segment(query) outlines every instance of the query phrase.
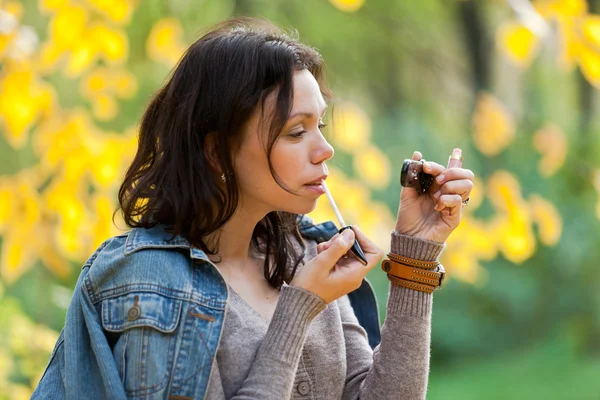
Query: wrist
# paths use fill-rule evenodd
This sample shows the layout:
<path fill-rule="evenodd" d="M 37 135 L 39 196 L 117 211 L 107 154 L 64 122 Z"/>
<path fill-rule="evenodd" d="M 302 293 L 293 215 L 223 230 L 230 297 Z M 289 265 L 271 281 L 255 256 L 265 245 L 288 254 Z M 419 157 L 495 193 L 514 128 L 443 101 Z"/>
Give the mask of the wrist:
<path fill-rule="evenodd" d="M 445 244 L 409 235 L 396 231 L 391 232 L 391 240 L 390 249 L 392 253 L 402 256 L 417 260 L 428 261 L 437 261 L 444 248 Z"/>

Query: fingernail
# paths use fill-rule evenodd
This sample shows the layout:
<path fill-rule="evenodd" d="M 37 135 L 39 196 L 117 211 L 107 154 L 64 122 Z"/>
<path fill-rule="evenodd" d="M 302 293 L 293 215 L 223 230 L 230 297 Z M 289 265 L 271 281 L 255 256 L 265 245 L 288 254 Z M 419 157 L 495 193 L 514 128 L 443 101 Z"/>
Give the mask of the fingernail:
<path fill-rule="evenodd" d="M 354 232 L 350 229 L 345 229 L 347 230 L 343 231 L 342 235 L 345 239 L 350 240 L 354 239 Z"/>
<path fill-rule="evenodd" d="M 440 197 L 441 191 L 437 191 L 433 196 L 434 196 L 434 198 L 438 199 Z"/>
<path fill-rule="evenodd" d="M 436 180 L 438 183 L 442 183 L 444 180 L 444 176 L 443 174 L 438 176 L 437 176 Z"/>
<path fill-rule="evenodd" d="M 435 204 L 434 209 L 436 211 L 438 211 L 438 204 Z"/>

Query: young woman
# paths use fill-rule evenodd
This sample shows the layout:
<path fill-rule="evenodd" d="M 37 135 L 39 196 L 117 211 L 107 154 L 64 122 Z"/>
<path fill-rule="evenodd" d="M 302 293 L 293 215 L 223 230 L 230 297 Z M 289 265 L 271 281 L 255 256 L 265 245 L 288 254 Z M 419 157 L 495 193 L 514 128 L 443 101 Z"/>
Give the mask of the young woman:
<path fill-rule="evenodd" d="M 424 163 L 424 170 L 438 178 L 424 195 L 408 187 L 402 191 L 396 227 L 391 234 L 392 263 L 386 263 L 391 280 L 386 321 L 380 336 L 372 292 L 363 279 L 384 255 L 356 226 L 340 235 L 332 222 L 315 225 L 304 215 L 314 209 L 328 174 L 326 163 L 335 152 L 321 133 L 328 92 L 323 84 L 322 59 L 315 50 L 286 35 L 265 21 L 234 19 L 212 29 L 189 48 L 167 82 L 150 103 L 141 123 L 138 151 L 118 194 L 129 232 L 107 239 L 83 266 L 58 342 L 33 398 L 106 399 L 425 399 L 428 378 L 432 292 L 444 275 L 437 261 L 447 237 L 459 224 L 463 202 L 468 200 L 474 175 L 454 159 L 448 168 L 432 162 Z M 356 238 L 369 261 L 366 266 L 348 252 Z M 421 153 L 415 152 L 412 159 L 421 160 Z"/>

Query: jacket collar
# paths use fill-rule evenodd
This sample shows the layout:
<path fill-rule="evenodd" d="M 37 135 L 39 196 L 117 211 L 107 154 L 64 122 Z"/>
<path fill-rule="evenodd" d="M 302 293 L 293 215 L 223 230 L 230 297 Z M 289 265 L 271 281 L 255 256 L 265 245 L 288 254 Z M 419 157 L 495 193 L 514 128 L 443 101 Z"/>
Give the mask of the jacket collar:
<path fill-rule="evenodd" d="M 200 259 L 209 261 L 208 257 L 204 251 L 191 245 L 186 239 L 179 235 L 175 236 L 172 240 L 168 241 L 173 235 L 165 231 L 165 225 L 158 224 L 150 228 L 135 228 L 130 231 L 127 237 L 125 245 L 125 255 L 129 255 L 139 250 L 147 248 L 180 248 L 189 250 L 191 259 Z M 328 240 L 337 232 L 337 228 L 333 222 L 329 221 L 315 225 L 311 218 L 304 215 L 299 217 L 299 228 L 300 232 L 303 236 L 320 242 Z"/>
<path fill-rule="evenodd" d="M 130 231 L 125 244 L 125 256 L 129 255 L 139 250 L 147 248 L 180 248 L 189 250 L 191 258 L 198 259 L 209 260 L 205 252 L 198 248 L 191 246 L 186 239 L 179 235 L 175 236 L 172 240 L 168 241 L 173 235 L 165 231 L 165 226 L 160 223 L 150 228 L 135 228 Z"/>

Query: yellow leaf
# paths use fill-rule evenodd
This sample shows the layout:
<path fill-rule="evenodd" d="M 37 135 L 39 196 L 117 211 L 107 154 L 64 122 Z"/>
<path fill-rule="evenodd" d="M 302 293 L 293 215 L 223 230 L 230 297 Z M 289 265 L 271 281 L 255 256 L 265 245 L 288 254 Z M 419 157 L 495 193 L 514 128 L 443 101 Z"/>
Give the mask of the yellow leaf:
<path fill-rule="evenodd" d="M 78 45 L 73 48 L 69 57 L 68 60 L 65 71 L 65 75 L 71 78 L 74 78 L 79 76 L 86 70 L 90 68 L 97 58 L 98 49 L 93 47 L 94 43 L 87 40 L 82 40 Z"/>
<path fill-rule="evenodd" d="M 366 184 L 371 187 L 381 189 L 385 188 L 389 185 L 390 181 L 391 168 L 389 159 L 379 148 L 365 143 L 360 152 L 356 152 L 353 160 L 354 168 L 357 173 Z"/>
<path fill-rule="evenodd" d="M 450 248 L 443 253 L 442 260 L 444 266 L 450 275 L 448 276 L 454 277 L 464 282 L 476 285 L 481 285 L 485 284 L 486 276 L 485 270 L 480 266 L 476 258 L 467 253 L 450 250 Z"/>
<path fill-rule="evenodd" d="M 103 121 L 107 121 L 111 120 L 115 118 L 118 112 L 118 107 L 117 103 L 113 97 L 109 95 L 99 93 L 94 96 L 92 100 L 92 104 L 94 116 L 98 119 Z"/>
<path fill-rule="evenodd" d="M 13 211 L 15 208 L 15 197 L 13 188 L 10 181 L 3 179 L 0 185 L 0 233 L 4 231 L 8 222 L 10 217 L 13 215 Z"/>
<path fill-rule="evenodd" d="M 62 278 L 67 278 L 70 272 L 70 266 L 68 260 L 60 254 L 58 252 L 52 244 L 44 243 L 41 247 L 39 253 L 39 257 L 45 267 L 51 272 L 55 275 Z M 54 241 L 51 242 L 54 244 Z"/>
<path fill-rule="evenodd" d="M 512 22 L 508 22 L 501 26 L 498 31 L 497 38 L 497 43 L 499 47 L 508 59 L 516 65 L 522 67 L 528 67 L 536 54 L 539 46 L 539 39 L 531 31 L 521 24 Z"/>
<path fill-rule="evenodd" d="M 88 148 L 91 155 L 89 170 L 95 184 L 104 188 L 108 188 L 117 184 L 120 177 L 123 172 L 124 148 L 124 139 L 120 137 L 106 135 L 99 140 L 94 142 L 94 149 Z M 92 144 L 89 140 L 86 144 Z"/>
<path fill-rule="evenodd" d="M 48 210 L 54 213 L 58 218 L 58 225 L 52 227 L 52 235 L 55 239 L 57 244 L 56 249 L 62 254 L 71 259 L 78 260 L 85 257 L 91 238 L 91 219 L 90 212 L 85 205 L 88 204 L 88 199 L 89 195 L 83 190 L 80 181 L 76 181 L 68 180 L 68 176 L 63 177 L 56 177 L 44 193 Z"/>
<path fill-rule="evenodd" d="M 490 235 L 497 239 L 499 248 L 503 255 L 510 261 L 514 263 L 520 263 L 531 257 L 536 249 L 536 243 L 532 227 L 532 223 L 528 204 L 522 199 L 520 186 L 516 178 L 511 174 L 505 171 L 498 171 L 492 175 L 488 181 L 488 191 L 487 195 L 493 206 L 500 212 L 492 221 L 489 226 Z"/>
<path fill-rule="evenodd" d="M 487 188 L 488 188 L 487 196 L 494 207 L 499 211 L 504 213 L 509 212 L 510 209 L 522 201 L 520 184 L 516 178 L 511 174 L 509 172 L 500 170 L 494 173 L 488 180 Z"/>
<path fill-rule="evenodd" d="M 474 143 L 479 150 L 484 154 L 488 156 L 495 156 L 511 144 L 515 137 L 515 125 L 511 115 L 501 102 L 495 97 L 487 93 L 483 92 L 479 94 L 472 122 Z"/>
<path fill-rule="evenodd" d="M 23 5 L 21 1 L 8 1 L 2 3 L 2 7 L 4 11 L 14 16 L 19 20 L 21 20 L 23 13 L 24 9 Z"/>
<path fill-rule="evenodd" d="M 582 45 L 581 41 L 575 30 L 576 21 L 561 19 L 558 23 L 559 38 L 558 42 L 559 48 L 559 65 L 563 70 L 568 71 L 575 67 L 577 63 Z"/>
<path fill-rule="evenodd" d="M 521 197 L 521 188 L 516 178 L 506 171 L 499 171 L 493 174 L 488 181 L 488 197 L 493 205 L 499 212 L 490 225 L 491 236 L 497 238 L 499 248 L 505 258 L 514 263 L 520 263 L 532 256 L 535 251 L 536 245 L 531 224 L 528 206 Z"/>
<path fill-rule="evenodd" d="M 330 3 L 336 7 L 338 9 L 342 11 L 349 12 L 354 12 L 360 9 L 364 5 L 365 1 L 366 0 L 330 0 Z"/>
<path fill-rule="evenodd" d="M 581 46 L 579 56 L 579 63 L 582 73 L 589 83 L 596 87 L 600 88 L 600 54 L 586 46 Z"/>
<path fill-rule="evenodd" d="M 59 49 L 52 40 L 43 44 L 40 51 L 38 59 L 41 72 L 47 74 L 51 73 L 63 54 L 65 53 L 65 49 Z"/>
<path fill-rule="evenodd" d="M 357 106 L 351 103 L 347 103 L 339 106 L 336 110 L 336 117 L 334 118 L 332 136 L 335 146 L 351 154 L 360 154 L 363 147 L 370 141 L 371 135 L 371 121 L 365 112 Z"/>
<path fill-rule="evenodd" d="M 9 283 L 14 282 L 19 276 L 30 268 L 37 257 L 37 247 L 39 243 L 34 236 L 41 219 L 41 199 L 34 186 L 36 182 L 28 171 L 24 171 L 13 180 L 13 196 L 11 213 L 8 217 L 10 226 L 3 234 L 2 250 L 0 254 L 0 261 L 3 280 Z"/>
<path fill-rule="evenodd" d="M 539 13 L 546 18 L 554 17 L 567 18 L 572 18 L 586 14 L 588 9 L 586 0 L 535 0 L 533 4 Z"/>
<path fill-rule="evenodd" d="M 581 27 L 585 40 L 594 46 L 600 46 L 600 16 L 594 15 L 589 15 L 584 18 Z"/>
<path fill-rule="evenodd" d="M 561 236 L 562 230 L 562 218 L 554 206 L 554 205 L 537 195 L 533 195 L 529 197 L 529 202 L 533 219 L 538 226 L 538 230 L 541 242 L 548 246 L 555 246 L 558 242 Z"/>
<path fill-rule="evenodd" d="M 519 264 L 528 259 L 535 253 L 536 247 L 536 242 L 533 233 L 530 219 L 528 214 L 527 205 L 521 202 L 512 206 L 507 214 L 501 215 L 496 218 L 490 226 L 492 235 L 498 239 L 499 248 L 506 259 L 516 264 Z"/>
<path fill-rule="evenodd" d="M 94 68 L 86 77 L 82 79 L 80 85 L 80 89 L 83 95 L 89 98 L 93 97 L 94 94 L 98 93 L 102 93 L 106 92 L 109 86 L 110 82 L 110 76 L 106 68 Z"/>
<path fill-rule="evenodd" d="M 178 60 L 185 50 L 181 42 L 183 34 L 183 30 L 178 20 L 174 18 L 164 18 L 156 23 L 153 27 L 146 41 L 146 51 L 149 58 L 157 62 L 163 62 L 172 67 Z"/>
<path fill-rule="evenodd" d="M 116 205 L 112 195 L 104 192 L 97 192 L 92 199 L 92 208 L 95 219 L 92 224 L 93 241 L 90 247 L 93 249 L 97 248 L 100 244 L 108 238 L 120 233 L 112 222 L 112 216 Z M 120 224 L 118 222 L 123 220 L 119 218 L 118 219 L 119 213 L 114 216 L 118 226 L 125 226 L 124 223 Z"/>
<path fill-rule="evenodd" d="M 58 13 L 52 19 L 49 24 L 48 31 L 53 44 L 60 50 L 68 49 L 81 43 L 84 39 L 88 17 L 84 8 L 80 6 L 67 6 L 59 9 Z"/>
<path fill-rule="evenodd" d="M 117 23 L 122 24 L 129 22 L 133 8 L 131 1 L 127 0 L 88 0 L 88 1 L 107 16 L 113 21 Z"/>
<path fill-rule="evenodd" d="M 539 163 L 538 168 L 539 174 L 544 177 L 549 177 L 555 174 L 563 165 L 566 158 L 568 147 L 567 141 L 565 135 L 559 127 L 553 124 L 550 124 L 536 132 L 533 137 L 533 145 L 536 150 L 542 154 L 542 158 Z"/>
<path fill-rule="evenodd" d="M 104 60 L 110 63 L 119 63 L 125 61 L 128 53 L 128 42 L 127 38 L 123 32 L 119 30 L 109 28 L 108 26 L 98 24 L 91 27 L 89 31 L 89 40 L 95 44 L 95 46 L 103 56 Z"/>
<path fill-rule="evenodd" d="M 57 114 L 40 126 L 34 138 L 33 145 L 34 150 L 44 168 L 53 170 L 59 165 L 64 164 L 72 156 L 84 159 L 88 157 L 86 150 L 82 144 L 90 135 L 93 130 L 88 115 L 80 111 L 76 111 L 69 114 Z"/>
<path fill-rule="evenodd" d="M 41 114 L 46 113 L 51 109 L 54 96 L 50 86 L 37 79 L 31 70 L 19 70 L 17 71 L 9 72 L 0 83 L 0 116 L 7 128 L 4 132 L 6 140 L 10 143 L 12 147 L 19 149 L 25 145 L 27 137 L 27 130 L 37 119 Z"/>
<path fill-rule="evenodd" d="M 0 34 L 0 60 L 9 44 L 13 39 L 14 35 L 6 35 Z"/>
<path fill-rule="evenodd" d="M 136 78 L 133 74 L 126 70 L 122 69 L 114 72 L 111 77 L 110 81 L 112 90 L 118 97 L 123 98 L 132 98 L 136 94 L 137 90 L 137 82 Z"/>
<path fill-rule="evenodd" d="M 64 8 L 69 5 L 70 0 L 39 0 L 38 5 L 41 11 L 47 13 L 51 11 L 58 11 L 63 8 Z"/>

